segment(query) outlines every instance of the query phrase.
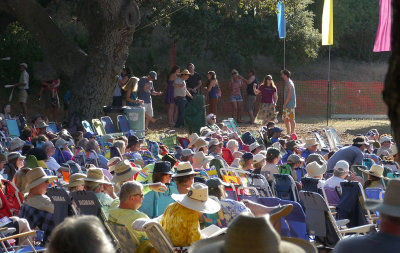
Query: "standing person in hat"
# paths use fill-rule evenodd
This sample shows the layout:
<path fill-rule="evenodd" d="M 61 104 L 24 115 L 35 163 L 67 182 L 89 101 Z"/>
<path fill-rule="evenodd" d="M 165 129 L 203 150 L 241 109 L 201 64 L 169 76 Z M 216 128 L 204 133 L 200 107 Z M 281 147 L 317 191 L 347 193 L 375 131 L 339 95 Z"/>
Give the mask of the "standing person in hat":
<path fill-rule="evenodd" d="M 231 97 L 230 97 L 232 105 L 233 110 L 232 111 L 232 118 L 237 119 L 237 123 L 241 123 L 241 112 L 243 104 L 243 100 L 241 92 L 241 88 L 245 85 L 244 81 L 240 78 L 239 72 L 235 69 L 233 69 L 231 75 L 232 76 L 229 85 L 231 92 Z"/>
<path fill-rule="evenodd" d="M 255 73 L 254 69 L 248 71 L 248 78 L 250 79 L 246 79 L 241 76 L 239 77 L 245 82 L 246 86 L 246 95 L 247 93 L 246 100 L 246 105 L 245 103 L 246 112 L 248 112 L 250 119 L 249 124 L 253 124 L 255 119 L 254 116 L 254 112 L 256 100 L 257 91 L 259 82 L 255 75 Z"/>
<path fill-rule="evenodd" d="M 281 237 L 274 228 L 271 223 L 269 215 L 254 217 L 242 214 L 229 225 L 228 227 L 226 236 L 222 237 L 223 236 L 202 240 L 194 244 L 189 248 L 189 253 L 227 252 L 232 253 L 241 253 L 245 252 L 262 253 L 317 253 L 317 249 L 310 243 L 301 239 L 285 237 Z"/>
<path fill-rule="evenodd" d="M 385 188 L 382 184 L 383 175 L 384 169 L 382 166 L 375 164 L 373 164 L 370 169 L 371 170 L 367 170 L 359 169 L 364 173 L 368 175 L 368 180 L 366 180 L 363 186 L 364 190 L 368 188 L 378 188 L 384 190 L 385 190 Z"/>
<path fill-rule="evenodd" d="M 266 164 L 262 167 L 261 172 L 266 178 L 269 181 L 273 181 L 274 179 L 273 173 L 274 174 L 275 174 L 279 173 L 279 169 L 277 165 L 280 159 L 280 157 L 281 155 L 279 150 L 274 148 L 268 148 L 266 158 Z"/>
<path fill-rule="evenodd" d="M 332 252 L 335 253 L 350 253 L 361 252 L 365 253 L 388 252 L 396 252 L 400 247 L 400 203 L 399 199 L 400 189 L 400 180 L 394 179 L 389 181 L 383 201 L 368 199 L 365 202 L 365 208 L 370 210 L 379 211 L 380 215 L 380 228 L 378 233 L 370 233 L 364 236 L 350 237 L 339 241 Z"/>
<path fill-rule="evenodd" d="M 142 104 L 145 109 L 146 118 L 145 121 L 145 127 L 147 130 L 150 120 L 153 124 L 154 123 L 158 120 L 153 118 L 155 117 L 154 116 L 152 104 L 152 100 L 151 96 L 153 95 L 155 96 L 159 96 L 163 94 L 161 91 L 157 92 L 154 89 L 153 81 L 157 80 L 157 73 L 154 71 L 150 71 L 148 75 L 146 76 L 141 77 L 139 81 L 138 82 L 138 98 L 144 102 L 143 104 Z"/>
<path fill-rule="evenodd" d="M 9 153 L 7 158 L 8 162 L 4 165 L 4 172 L 1 174 L 7 175 L 7 180 L 12 181 L 14 176 L 16 172 L 24 166 L 24 160 L 26 157 L 21 155 L 19 152 L 12 152 L 10 153 Z"/>
<path fill-rule="evenodd" d="M 295 87 L 293 82 L 290 77 L 291 77 L 291 72 L 285 69 L 281 71 L 281 76 L 285 83 L 284 92 L 284 100 L 282 117 L 284 121 L 287 130 L 287 134 L 291 136 L 293 134 L 295 134 L 295 125 L 296 127 L 295 119 L 296 97 Z"/>
<path fill-rule="evenodd" d="M 316 162 L 314 160 L 314 162 L 307 164 L 306 168 L 307 174 L 304 176 L 306 177 L 319 179 L 318 186 L 317 184 L 318 189 L 323 189 L 325 184 L 325 179 L 324 181 L 323 176 L 326 171 L 326 164 L 322 165 L 320 165 Z"/>
<path fill-rule="evenodd" d="M 189 91 L 187 90 L 185 81 L 189 78 L 190 74 L 190 72 L 186 69 L 180 73 L 180 77 L 176 78 L 173 84 L 174 90 L 174 98 L 178 111 L 178 115 L 177 120 L 174 127 L 178 128 L 184 125 L 185 107 L 186 109 L 187 103 L 186 96 L 187 96 L 192 99 L 194 99 L 193 98 Z"/>
<path fill-rule="evenodd" d="M 27 102 L 29 86 L 29 75 L 27 71 L 28 65 L 25 63 L 20 63 L 19 68 L 20 66 L 20 72 L 21 72 L 18 83 L 14 84 L 14 87 L 18 87 L 19 92 L 18 93 L 18 100 L 21 106 L 22 112 L 24 116 L 27 116 Z"/>
<path fill-rule="evenodd" d="M 221 97 L 221 90 L 218 84 L 218 82 L 215 71 L 208 71 L 207 76 L 207 83 L 205 88 L 207 91 L 208 103 L 207 114 L 213 113 L 213 114 L 217 115 L 217 106 L 218 98 Z"/>
<path fill-rule="evenodd" d="M 180 194 L 186 194 L 189 190 L 189 188 L 193 185 L 194 181 L 194 176 L 199 174 L 200 173 L 194 171 L 192 165 L 188 162 L 183 162 L 179 163 L 176 169 L 176 174 L 173 175 L 174 180 L 177 186 L 177 188 Z"/>
<path fill-rule="evenodd" d="M 96 195 L 102 207 L 101 207 L 107 218 L 109 209 L 114 207 L 118 205 L 119 201 L 115 194 L 111 183 L 105 179 L 102 169 L 93 167 L 87 170 L 87 176 L 88 177 L 84 178 L 85 184 L 85 191 L 93 191 Z M 111 187 L 112 191 L 108 190 L 108 192 L 105 188 L 109 189 Z M 107 185 L 107 187 L 104 186 Z"/>
<path fill-rule="evenodd" d="M 230 185 L 224 182 L 219 178 L 212 178 L 207 181 L 206 184 L 208 187 L 208 193 L 210 198 L 218 202 L 221 206 L 221 210 L 216 213 L 212 214 L 203 214 L 202 218 L 206 226 L 213 224 L 218 226 L 222 228 L 227 227 L 229 223 L 242 213 L 246 213 L 251 214 L 251 210 L 245 206 L 242 202 L 240 202 L 226 198 L 227 194 L 226 195 L 225 187 Z"/>
<path fill-rule="evenodd" d="M 47 176 L 42 167 L 37 167 L 29 171 L 28 171 L 26 176 L 28 180 L 28 184 L 25 190 L 27 192 L 29 192 L 24 201 L 22 205 L 18 215 L 19 217 L 27 219 L 31 228 L 34 229 L 38 228 L 44 231 L 44 236 L 43 241 L 45 244 L 55 226 L 53 219 L 54 210 L 54 206 L 50 199 L 46 194 L 48 187 L 49 183 L 53 182 L 58 177 L 52 176 Z"/>
<path fill-rule="evenodd" d="M 350 167 L 354 165 L 362 165 L 363 160 L 364 156 L 364 152 L 370 144 L 368 143 L 367 139 L 363 136 L 359 136 L 354 139 L 353 138 L 353 142 L 352 146 L 350 146 L 344 147 L 337 151 L 328 161 L 327 167 L 327 171 L 330 173 L 332 172 L 335 165 L 339 160 L 346 160 Z"/>
<path fill-rule="evenodd" d="M 306 149 L 304 150 L 303 150 L 301 155 L 306 161 L 310 154 L 316 153 L 318 150 L 318 145 L 319 145 L 316 138 L 306 138 L 304 148 Z"/>
<path fill-rule="evenodd" d="M 177 203 L 170 204 L 166 210 L 160 222 L 161 225 L 171 240 L 173 245 L 176 247 L 182 247 L 189 246 L 193 243 L 201 239 L 199 218 L 199 214 L 206 213 L 215 213 L 219 211 L 221 207 L 217 202 L 208 197 L 208 188 L 206 185 L 199 183 L 194 183 L 186 194 L 173 194 L 172 197 Z"/>

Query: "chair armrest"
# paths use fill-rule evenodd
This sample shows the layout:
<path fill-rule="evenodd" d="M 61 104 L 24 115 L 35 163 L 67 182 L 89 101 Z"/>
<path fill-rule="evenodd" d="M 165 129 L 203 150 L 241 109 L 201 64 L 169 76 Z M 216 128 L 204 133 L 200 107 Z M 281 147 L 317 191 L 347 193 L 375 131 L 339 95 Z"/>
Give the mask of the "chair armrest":
<path fill-rule="evenodd" d="M 18 238 L 26 236 L 36 235 L 36 231 L 34 230 L 31 231 L 22 233 L 6 237 L 0 238 L 0 242 L 6 241 L 12 239 Z"/>
<path fill-rule="evenodd" d="M 344 226 L 350 222 L 350 220 L 346 219 L 342 219 L 344 220 L 337 220 L 336 223 L 338 227 L 340 227 Z"/>
<path fill-rule="evenodd" d="M 144 227 L 145 225 L 149 220 L 150 219 L 140 218 L 138 219 L 136 219 L 132 224 L 132 228 L 135 230 L 141 231 L 145 231 Z"/>
<path fill-rule="evenodd" d="M 373 224 L 367 224 L 369 225 L 365 225 L 351 228 L 340 230 L 339 231 L 340 233 L 344 235 L 349 233 L 364 234 L 365 234 L 371 231 L 372 228 L 376 226 Z"/>

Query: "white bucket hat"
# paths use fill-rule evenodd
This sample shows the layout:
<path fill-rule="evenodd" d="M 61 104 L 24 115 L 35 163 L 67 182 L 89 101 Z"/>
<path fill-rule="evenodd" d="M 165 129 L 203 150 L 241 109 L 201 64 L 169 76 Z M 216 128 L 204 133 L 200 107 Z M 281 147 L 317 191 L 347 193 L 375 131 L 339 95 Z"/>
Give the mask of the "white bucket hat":
<path fill-rule="evenodd" d="M 322 175 L 326 172 L 327 168 L 326 164 L 320 165 L 315 161 L 308 164 L 307 165 L 305 169 L 306 169 L 307 173 L 305 176 L 308 177 L 314 177 Z"/>
<path fill-rule="evenodd" d="M 199 212 L 212 214 L 218 212 L 221 208 L 220 204 L 213 200 L 208 197 L 208 188 L 205 184 L 199 183 L 194 183 L 190 188 L 189 192 L 186 194 L 172 194 L 171 197 L 178 203 L 188 208 Z"/>
<path fill-rule="evenodd" d="M 199 151 L 195 153 L 192 159 L 193 159 L 193 164 L 194 164 L 198 165 L 203 166 L 208 163 L 214 158 L 210 156 L 206 156 L 203 152 Z"/>
<path fill-rule="evenodd" d="M 255 142 L 251 143 L 249 148 L 250 152 L 251 152 L 257 148 L 261 146 L 256 140 Z"/>
<path fill-rule="evenodd" d="M 400 192 L 400 180 L 398 179 L 391 179 L 388 184 L 387 187 L 383 201 L 370 199 L 366 199 L 365 202 L 365 208 L 368 209 L 375 210 L 388 215 L 395 217 L 400 217 L 400 200 L 399 196 Z"/>
<path fill-rule="evenodd" d="M 316 138 L 307 138 L 306 137 L 305 142 L 304 148 L 309 148 L 316 145 L 319 145 L 319 143 L 318 143 Z"/>

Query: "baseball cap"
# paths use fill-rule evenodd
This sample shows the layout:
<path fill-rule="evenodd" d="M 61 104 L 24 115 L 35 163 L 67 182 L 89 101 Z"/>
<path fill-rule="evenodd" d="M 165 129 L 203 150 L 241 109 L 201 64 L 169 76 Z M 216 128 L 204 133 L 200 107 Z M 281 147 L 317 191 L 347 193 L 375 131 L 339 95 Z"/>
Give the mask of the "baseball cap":
<path fill-rule="evenodd" d="M 21 63 L 18 65 L 23 66 L 24 66 L 25 69 L 29 68 L 27 67 L 29 66 L 25 63 Z"/>
<path fill-rule="evenodd" d="M 272 127 L 272 131 L 273 133 L 278 132 L 283 132 L 283 130 L 282 129 L 278 127 L 274 127 L 273 129 Z"/>
<path fill-rule="evenodd" d="M 206 184 L 210 189 L 213 188 L 214 188 L 214 189 L 219 187 L 219 185 L 229 186 L 230 185 L 224 182 L 219 178 L 212 178 L 210 179 L 206 182 Z"/>
<path fill-rule="evenodd" d="M 150 71 L 149 74 L 153 80 L 157 80 L 157 73 L 154 71 Z"/>
<path fill-rule="evenodd" d="M 339 160 L 334 167 L 334 170 L 341 169 L 342 169 L 347 172 L 349 171 L 349 163 L 347 161 L 343 160 Z"/>
<path fill-rule="evenodd" d="M 194 152 L 190 149 L 186 149 L 188 148 L 182 150 L 182 156 L 186 156 L 185 157 L 189 156 L 194 155 Z"/>
<path fill-rule="evenodd" d="M 353 144 L 360 145 L 369 145 L 368 141 L 367 140 L 364 136 L 359 136 L 354 139 L 353 140 Z"/>

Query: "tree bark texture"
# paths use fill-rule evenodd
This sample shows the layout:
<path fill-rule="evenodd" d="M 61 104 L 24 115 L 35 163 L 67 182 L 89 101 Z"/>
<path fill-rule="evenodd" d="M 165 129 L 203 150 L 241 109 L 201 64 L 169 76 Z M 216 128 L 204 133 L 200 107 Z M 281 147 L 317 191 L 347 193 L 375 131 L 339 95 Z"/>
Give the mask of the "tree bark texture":
<path fill-rule="evenodd" d="M 78 115 L 83 119 L 91 119 L 102 115 L 102 106 L 110 104 L 116 82 L 115 75 L 119 73 L 128 56 L 129 46 L 132 42 L 134 30 L 140 19 L 139 9 L 135 1 L 131 0 L 75 0 L 79 7 L 78 17 L 85 25 L 88 31 L 88 52 L 84 52 L 72 41 L 66 37 L 40 4 L 35 0 L 0 0 L 0 10 L 8 13 L 20 21 L 38 42 L 45 56 L 45 61 L 49 62 L 56 71 L 58 75 L 64 78 L 68 78 L 71 84 L 71 102 L 70 113 Z"/>
<path fill-rule="evenodd" d="M 400 85 L 400 1 L 396 0 L 392 0 L 392 5 L 393 18 L 392 27 L 392 38 L 391 42 L 392 46 L 392 54 L 389 63 L 389 67 L 388 72 L 386 76 L 385 83 L 385 87 L 383 93 L 383 97 L 388 107 L 388 115 L 390 119 L 393 132 L 396 142 L 398 147 L 400 147 Z"/>

